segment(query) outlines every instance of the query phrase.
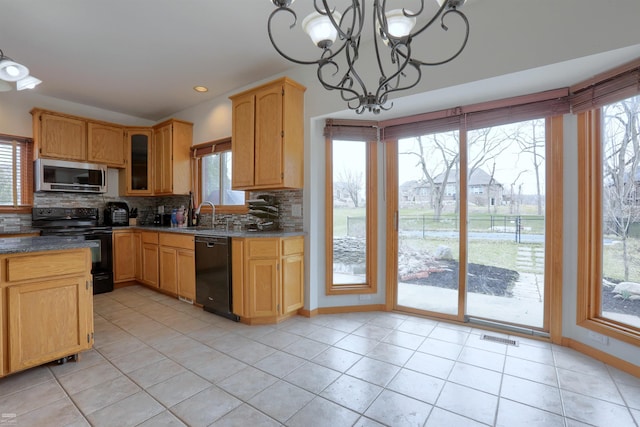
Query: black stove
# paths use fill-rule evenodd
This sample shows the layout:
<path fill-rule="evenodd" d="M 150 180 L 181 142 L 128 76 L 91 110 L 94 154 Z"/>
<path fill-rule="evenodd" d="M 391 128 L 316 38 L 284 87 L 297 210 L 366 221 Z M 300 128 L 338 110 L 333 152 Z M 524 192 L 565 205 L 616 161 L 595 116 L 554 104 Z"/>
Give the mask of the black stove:
<path fill-rule="evenodd" d="M 58 236 L 73 237 L 86 240 L 93 240 L 99 242 L 99 247 L 91 248 L 92 254 L 92 269 L 94 294 L 113 291 L 112 252 L 112 227 L 99 225 L 99 208 L 69 208 L 47 207 L 37 207 L 32 209 L 32 227 L 40 229 L 42 236 Z"/>

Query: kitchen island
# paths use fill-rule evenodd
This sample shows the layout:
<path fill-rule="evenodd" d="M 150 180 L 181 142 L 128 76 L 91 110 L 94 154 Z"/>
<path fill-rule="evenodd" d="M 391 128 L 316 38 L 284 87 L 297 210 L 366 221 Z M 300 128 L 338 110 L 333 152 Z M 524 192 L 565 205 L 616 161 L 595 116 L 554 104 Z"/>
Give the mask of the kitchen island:
<path fill-rule="evenodd" d="M 97 247 L 97 242 L 51 236 L 47 237 L 13 237 L 0 239 L 0 377 L 35 366 L 56 360 L 65 361 L 70 357 L 75 358 L 80 352 L 91 348 L 93 344 L 93 297 L 91 267 L 91 247 Z"/>

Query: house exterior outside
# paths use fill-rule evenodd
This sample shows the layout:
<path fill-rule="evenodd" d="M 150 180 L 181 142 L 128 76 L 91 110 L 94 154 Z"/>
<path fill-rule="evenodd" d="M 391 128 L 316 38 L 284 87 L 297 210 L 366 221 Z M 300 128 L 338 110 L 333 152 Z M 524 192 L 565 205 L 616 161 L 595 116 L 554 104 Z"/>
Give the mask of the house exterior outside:
<path fill-rule="evenodd" d="M 442 199 L 443 203 L 457 200 L 458 188 L 458 181 L 457 176 L 451 175 L 444 184 L 444 174 L 440 174 L 434 178 L 434 187 L 426 180 L 411 180 L 400 185 L 400 202 L 406 205 L 415 205 L 433 207 L 435 200 L 435 194 L 445 186 L 443 197 Z M 475 169 L 469 178 L 468 184 L 472 202 L 479 206 L 494 206 L 504 204 L 504 186 L 482 169 Z"/>

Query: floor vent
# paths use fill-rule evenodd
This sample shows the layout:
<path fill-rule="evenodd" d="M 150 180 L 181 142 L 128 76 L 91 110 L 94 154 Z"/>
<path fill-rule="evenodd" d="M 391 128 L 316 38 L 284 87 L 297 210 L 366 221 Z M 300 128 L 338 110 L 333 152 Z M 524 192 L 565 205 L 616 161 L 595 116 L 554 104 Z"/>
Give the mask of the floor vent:
<path fill-rule="evenodd" d="M 499 337 L 490 335 L 482 334 L 480 339 L 484 340 L 500 343 L 513 346 L 518 346 L 518 342 L 515 340 Z"/>

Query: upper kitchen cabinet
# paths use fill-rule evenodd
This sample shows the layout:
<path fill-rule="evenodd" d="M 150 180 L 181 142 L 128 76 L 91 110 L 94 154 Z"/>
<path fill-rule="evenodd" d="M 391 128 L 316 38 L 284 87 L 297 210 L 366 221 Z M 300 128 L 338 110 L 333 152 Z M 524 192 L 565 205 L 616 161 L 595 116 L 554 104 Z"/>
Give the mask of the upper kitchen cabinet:
<path fill-rule="evenodd" d="M 93 122 L 88 122 L 87 127 L 88 134 L 87 141 L 87 159 L 89 162 L 102 163 L 115 168 L 125 168 L 125 146 L 124 131 L 122 127 Z"/>
<path fill-rule="evenodd" d="M 242 190 L 280 189 L 303 188 L 304 145 L 304 92 L 306 88 L 298 83 L 285 77 L 230 97 L 232 103 L 232 188 Z"/>
<path fill-rule="evenodd" d="M 119 192 L 121 196 L 136 196 L 151 195 L 153 190 L 152 185 L 152 151 L 151 147 L 152 141 L 152 132 L 150 128 L 129 128 L 125 133 L 125 150 L 126 154 L 125 161 L 125 169 L 120 170 L 119 181 Z"/>
<path fill-rule="evenodd" d="M 125 167 L 125 144 L 123 127 L 113 124 L 36 108 L 31 111 L 33 118 L 33 131 L 36 157 L 50 158 L 74 161 L 84 161 L 105 164 L 112 167 L 121 168 Z"/>
<path fill-rule="evenodd" d="M 186 196 L 191 190 L 191 172 L 190 149 L 192 142 L 192 123 L 174 119 L 170 119 L 153 127 L 152 159 L 153 167 L 153 193 L 157 195 L 181 194 Z"/>
<path fill-rule="evenodd" d="M 87 161 L 87 140 L 86 121 L 79 118 L 70 117 L 35 109 L 31 111 L 33 118 L 33 131 L 36 157 L 40 157 L 70 160 L 83 161 Z"/>

